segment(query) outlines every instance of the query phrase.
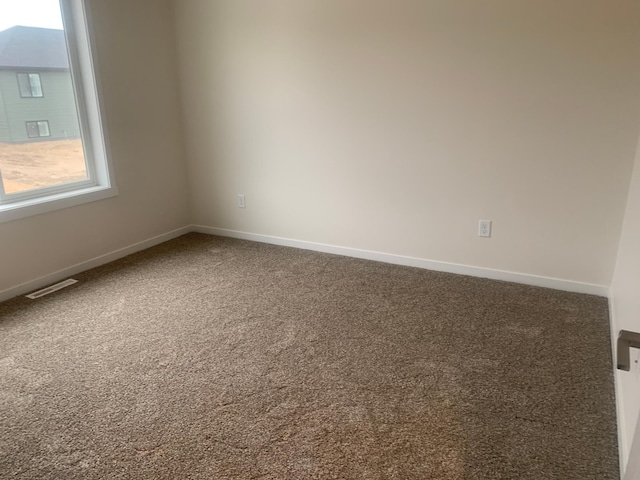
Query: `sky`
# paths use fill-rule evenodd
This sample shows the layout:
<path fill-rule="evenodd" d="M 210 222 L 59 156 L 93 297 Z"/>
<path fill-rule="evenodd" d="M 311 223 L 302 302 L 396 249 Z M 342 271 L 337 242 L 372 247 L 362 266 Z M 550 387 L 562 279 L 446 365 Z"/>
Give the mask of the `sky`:
<path fill-rule="evenodd" d="M 58 0 L 0 0 L 0 31 L 13 26 L 18 25 L 62 29 L 62 22 Z"/>

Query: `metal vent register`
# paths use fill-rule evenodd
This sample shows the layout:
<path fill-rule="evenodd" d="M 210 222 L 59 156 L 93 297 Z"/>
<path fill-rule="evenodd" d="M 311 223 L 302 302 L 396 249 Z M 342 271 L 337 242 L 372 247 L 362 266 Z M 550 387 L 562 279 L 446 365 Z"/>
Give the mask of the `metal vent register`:
<path fill-rule="evenodd" d="M 50 286 L 32 293 L 25 297 L 32 299 L 37 299 L 44 296 L 54 292 L 62 289 L 73 284 L 78 283 L 76 279 L 68 279 Z"/>

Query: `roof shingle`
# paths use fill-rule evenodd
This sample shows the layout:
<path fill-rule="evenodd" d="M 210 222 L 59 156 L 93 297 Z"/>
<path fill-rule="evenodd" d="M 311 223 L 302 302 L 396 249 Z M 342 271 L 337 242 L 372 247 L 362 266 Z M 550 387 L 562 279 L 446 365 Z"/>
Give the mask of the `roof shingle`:
<path fill-rule="evenodd" d="M 0 32 L 0 68 L 25 68 L 48 69 L 68 69 L 69 65 L 65 39 L 63 30 L 19 26 L 15 26 Z"/>

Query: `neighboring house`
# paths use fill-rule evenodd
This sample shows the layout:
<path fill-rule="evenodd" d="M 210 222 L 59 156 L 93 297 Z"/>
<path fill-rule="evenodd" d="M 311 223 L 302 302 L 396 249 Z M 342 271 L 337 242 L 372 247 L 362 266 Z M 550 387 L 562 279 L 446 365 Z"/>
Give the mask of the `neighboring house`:
<path fill-rule="evenodd" d="M 16 26 L 0 32 L 0 142 L 11 143 L 27 142 L 48 139 L 78 138 L 80 134 L 64 34 L 63 30 Z"/>

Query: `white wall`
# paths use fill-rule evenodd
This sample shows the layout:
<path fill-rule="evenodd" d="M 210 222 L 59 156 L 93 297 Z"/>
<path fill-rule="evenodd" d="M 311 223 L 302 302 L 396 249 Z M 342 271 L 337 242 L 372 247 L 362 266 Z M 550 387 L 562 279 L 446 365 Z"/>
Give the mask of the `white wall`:
<path fill-rule="evenodd" d="M 635 434 L 631 448 L 628 461 L 625 468 L 623 480 L 640 480 L 640 416 L 636 425 Z"/>
<path fill-rule="evenodd" d="M 640 332 L 640 148 L 636 161 L 629 194 L 622 235 L 613 279 L 610 299 L 612 318 L 612 328 L 614 342 L 621 329 Z M 632 363 L 632 372 L 616 371 L 616 378 L 619 424 L 623 461 L 629 458 L 629 453 L 640 410 L 640 368 L 638 364 Z M 640 358 L 640 350 L 632 349 L 632 361 Z M 640 437 L 636 448 L 640 450 Z M 635 454 L 640 458 L 640 451 Z"/>
<path fill-rule="evenodd" d="M 196 224 L 604 285 L 611 280 L 640 119 L 640 3 L 635 1 L 583 0 L 514 1 L 510 0 L 396 0 L 176 0 L 179 54 L 194 219 Z M 493 239 L 477 239 L 477 223 L 480 218 L 494 220 Z M 247 210 L 235 207 L 237 193 L 246 194 Z"/>
<path fill-rule="evenodd" d="M 0 224 L 0 292 L 70 266 L 189 224 L 188 198 L 176 70 L 173 14 L 170 0 L 91 0 L 104 99 L 111 150 L 120 195 L 114 198 L 24 219 Z"/>
<path fill-rule="evenodd" d="M 175 0 L 183 105 L 178 100 L 171 0 L 92 0 L 110 143 L 120 193 L 119 197 L 0 225 L 0 291 L 191 223 L 293 238 L 604 285 L 611 282 L 640 120 L 640 3 L 629 0 L 540 0 L 536 1 L 410 0 Z M 640 330 L 640 159 L 636 163 L 612 288 L 613 329 Z M 637 373 L 617 373 L 624 454 L 628 457 L 640 403 L 640 381 Z M 494 238 L 485 241 L 475 237 L 478 218 L 494 219 Z M 190 192 L 187 186 L 182 135 L 181 110 L 189 147 Z M 235 208 L 235 194 L 247 194 L 247 210 Z"/>

